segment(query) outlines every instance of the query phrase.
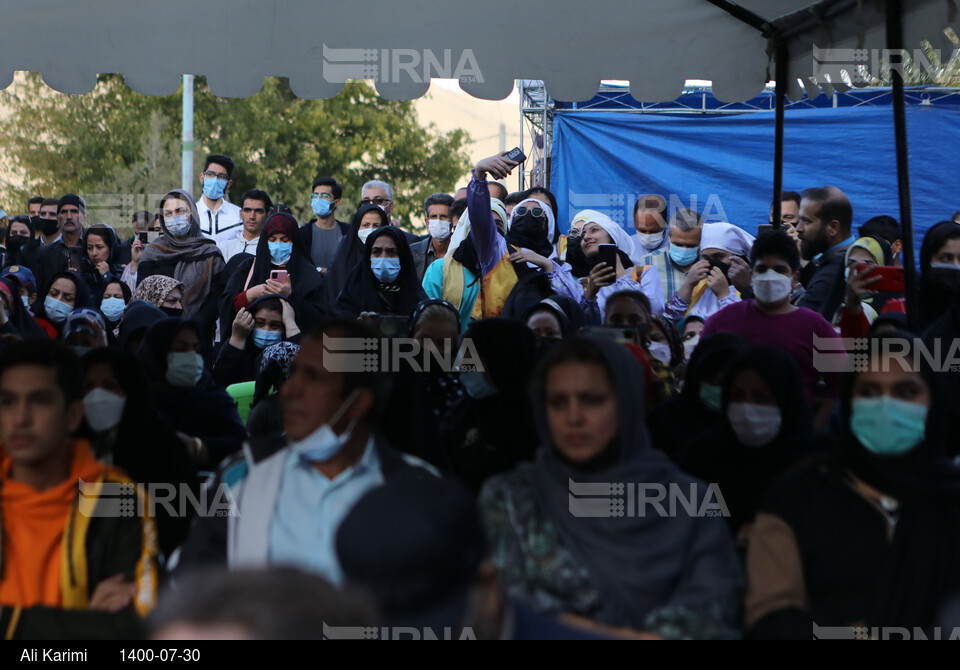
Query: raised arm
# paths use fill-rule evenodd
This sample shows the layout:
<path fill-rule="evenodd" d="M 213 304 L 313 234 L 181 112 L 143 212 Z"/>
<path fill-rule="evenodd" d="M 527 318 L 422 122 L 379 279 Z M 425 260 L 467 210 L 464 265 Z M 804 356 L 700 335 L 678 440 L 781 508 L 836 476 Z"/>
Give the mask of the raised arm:
<path fill-rule="evenodd" d="M 467 188 L 467 202 L 471 228 L 470 235 L 476 250 L 484 276 L 500 261 L 507 249 L 506 241 L 498 232 L 492 214 L 486 177 L 488 173 L 499 179 L 506 177 L 517 164 L 505 158 L 507 151 L 481 160 L 476 164 L 472 178 Z"/>

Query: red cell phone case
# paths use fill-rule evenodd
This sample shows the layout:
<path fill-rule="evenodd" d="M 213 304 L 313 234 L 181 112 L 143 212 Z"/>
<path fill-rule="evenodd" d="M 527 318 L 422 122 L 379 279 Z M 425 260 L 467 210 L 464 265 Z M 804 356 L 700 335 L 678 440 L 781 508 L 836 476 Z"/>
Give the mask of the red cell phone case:
<path fill-rule="evenodd" d="M 869 286 L 870 289 L 882 292 L 905 292 L 905 286 L 904 271 L 902 267 L 888 266 L 876 266 L 870 267 L 859 263 L 857 266 L 859 272 L 869 268 L 869 271 L 866 276 L 873 276 L 879 274 L 882 278 L 875 283 Z"/>

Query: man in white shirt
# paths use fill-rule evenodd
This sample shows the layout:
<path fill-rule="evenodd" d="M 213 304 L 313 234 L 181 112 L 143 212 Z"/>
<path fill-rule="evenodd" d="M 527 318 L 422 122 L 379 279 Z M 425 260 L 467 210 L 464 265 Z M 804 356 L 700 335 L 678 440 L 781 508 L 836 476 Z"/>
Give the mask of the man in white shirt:
<path fill-rule="evenodd" d="M 241 254 L 255 255 L 268 212 L 272 206 L 272 200 L 266 192 L 258 189 L 252 189 L 245 192 L 241 198 L 241 214 L 242 224 L 241 229 L 230 238 L 217 243 L 225 260 L 227 263 L 234 256 Z"/>
<path fill-rule="evenodd" d="M 232 239 L 242 225 L 241 208 L 227 201 L 224 194 L 232 183 L 232 174 L 234 167 L 234 162 L 229 156 L 211 154 L 206 157 L 204 169 L 200 176 L 203 194 L 196 203 L 200 220 L 201 233 L 218 243 Z"/>

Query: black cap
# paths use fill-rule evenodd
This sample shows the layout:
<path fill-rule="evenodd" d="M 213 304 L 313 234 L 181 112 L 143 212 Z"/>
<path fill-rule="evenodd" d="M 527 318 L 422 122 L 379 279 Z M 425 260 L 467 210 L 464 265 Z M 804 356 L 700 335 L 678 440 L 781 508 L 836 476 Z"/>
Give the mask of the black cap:
<path fill-rule="evenodd" d="M 57 209 L 58 213 L 66 204 L 72 204 L 78 207 L 81 212 L 85 212 L 86 206 L 84 199 L 76 194 L 70 193 L 63 195 L 59 200 Z"/>

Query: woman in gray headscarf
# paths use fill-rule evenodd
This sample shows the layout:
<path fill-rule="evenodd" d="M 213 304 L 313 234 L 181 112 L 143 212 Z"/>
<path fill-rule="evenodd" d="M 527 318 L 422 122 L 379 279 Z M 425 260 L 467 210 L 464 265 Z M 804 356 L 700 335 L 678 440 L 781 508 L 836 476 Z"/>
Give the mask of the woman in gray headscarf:
<path fill-rule="evenodd" d="M 540 445 L 534 462 L 520 464 L 514 471 L 488 480 L 480 496 L 480 504 L 495 561 L 509 597 L 545 614 L 563 615 L 615 634 L 626 630 L 667 638 L 726 638 L 738 636 L 742 573 L 724 519 L 722 498 L 701 482 L 678 470 L 666 455 L 653 447 L 641 413 L 644 374 L 639 362 L 627 348 L 610 340 L 574 338 L 551 350 L 535 376 L 532 403 Z"/>
<path fill-rule="evenodd" d="M 167 193 L 161 201 L 160 206 L 162 236 L 144 249 L 137 274 L 138 285 L 151 275 L 164 275 L 175 279 L 183 284 L 183 318 L 197 320 L 209 332 L 216 317 L 218 295 L 211 295 L 211 284 L 214 278 L 225 266 L 222 254 L 213 240 L 204 237 L 200 229 L 198 211 L 194 200 L 188 192 L 179 189 Z"/>

